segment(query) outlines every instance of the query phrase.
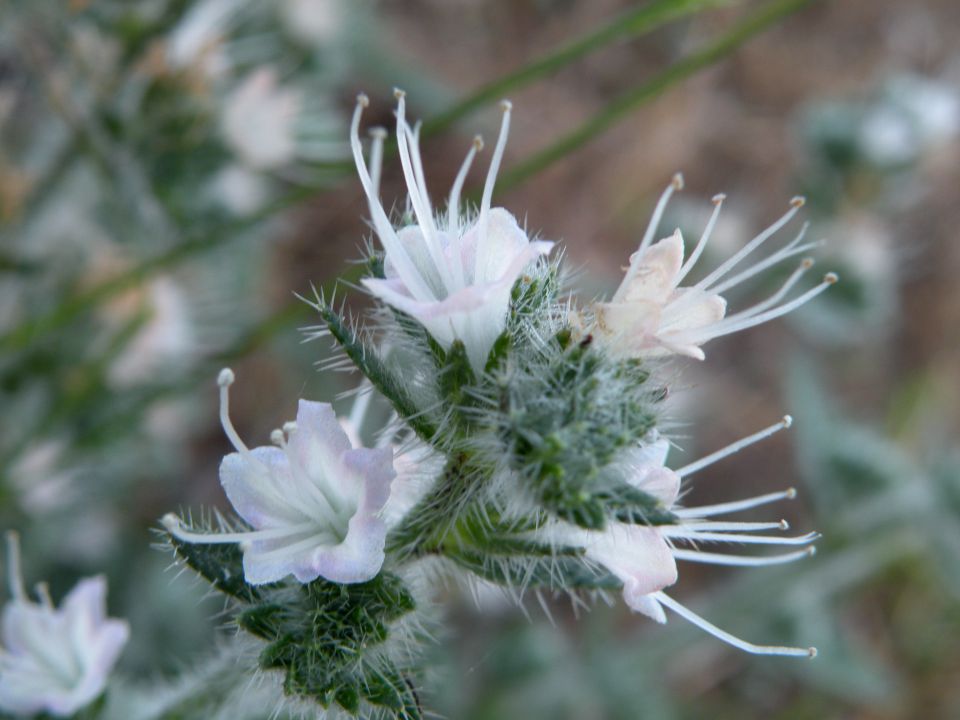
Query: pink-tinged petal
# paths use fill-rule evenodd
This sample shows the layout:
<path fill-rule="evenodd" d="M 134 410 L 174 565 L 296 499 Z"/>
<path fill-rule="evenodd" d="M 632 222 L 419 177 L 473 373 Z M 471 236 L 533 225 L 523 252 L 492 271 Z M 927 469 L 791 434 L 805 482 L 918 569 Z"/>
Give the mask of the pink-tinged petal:
<path fill-rule="evenodd" d="M 600 328 L 624 349 L 641 347 L 648 343 L 648 338 L 656 333 L 660 325 L 661 305 L 653 301 L 639 300 L 631 303 L 616 302 L 597 304 L 596 310 Z"/>
<path fill-rule="evenodd" d="M 718 322 L 724 318 L 726 311 L 726 301 L 721 296 L 714 294 L 709 294 L 694 288 L 685 288 L 678 291 L 673 299 L 664 307 L 659 334 L 666 337 L 670 337 L 670 333 L 705 328 Z"/>
<path fill-rule="evenodd" d="M 295 506 L 289 492 L 293 482 L 289 461 L 281 449 L 274 447 L 257 447 L 250 452 L 251 457 L 237 453 L 232 453 L 223 458 L 220 468 L 220 482 L 227 496 L 237 513 L 254 528 L 278 527 L 304 521 L 303 511 Z"/>
<path fill-rule="evenodd" d="M 507 273 L 515 258 L 526 250 L 530 243 L 526 234 L 519 226 L 513 215 L 506 210 L 498 207 L 490 210 L 487 219 L 487 233 L 483 256 L 474 256 L 473 282 L 479 285 L 498 281 Z M 471 238 L 467 240 L 467 246 L 476 248 L 479 237 L 479 221 L 464 234 L 468 236 L 477 234 L 477 242 Z"/>
<path fill-rule="evenodd" d="M 288 444 L 288 449 L 293 462 L 298 464 L 310 479 L 324 478 L 328 480 L 327 485 L 339 489 L 337 479 L 341 473 L 341 457 L 351 449 L 350 441 L 340 424 L 330 403 L 324 403 L 300 400 L 297 415 L 297 429 L 291 434 Z"/>
<path fill-rule="evenodd" d="M 624 583 L 623 596 L 626 603 L 633 611 L 643 614 L 661 624 L 666 624 L 667 618 L 662 606 L 656 598 L 650 595 L 641 594 L 635 590 L 633 581 L 631 580 Z"/>
<path fill-rule="evenodd" d="M 665 466 L 670 447 L 669 441 L 663 438 L 659 438 L 651 442 L 646 442 L 640 446 L 630 451 L 628 462 L 634 467 L 641 468 L 648 466 L 657 466 L 661 467 Z"/>
<path fill-rule="evenodd" d="M 420 277 L 435 294 L 440 293 L 442 286 L 441 277 L 434 263 L 421 228 L 417 225 L 410 225 L 395 231 L 399 243 L 404 249 L 412 262 L 412 266 L 417 270 Z M 387 279 L 396 279 L 401 281 L 405 287 L 409 287 L 411 283 L 416 283 L 415 279 L 405 277 L 399 272 L 397 264 L 393 260 L 388 252 L 384 261 L 384 274 Z"/>
<path fill-rule="evenodd" d="M 592 533 L 593 541 L 586 545 L 586 556 L 601 564 L 624 582 L 625 586 L 629 583 L 631 596 L 644 595 L 656 592 L 675 583 L 678 576 L 676 564 L 668 546 L 657 528 L 619 523 L 614 523 L 603 532 Z"/>
<path fill-rule="evenodd" d="M 672 235 L 631 256 L 631 268 L 635 268 L 633 276 L 621 295 L 617 296 L 618 301 L 631 303 L 637 301 L 647 300 L 663 303 L 675 288 L 675 281 L 682 267 L 684 246 L 682 236 L 679 231 Z"/>
<path fill-rule="evenodd" d="M 629 479 L 630 483 L 639 489 L 656 498 L 668 508 L 673 506 L 679 494 L 681 479 L 673 470 L 659 466 L 648 466 Z"/>
<path fill-rule="evenodd" d="M 362 496 L 356 512 L 350 520 L 346 537 L 340 544 L 332 547 L 318 548 L 313 554 L 312 565 L 323 577 L 334 582 L 347 583 L 364 582 L 375 577 L 383 563 L 386 532 L 386 525 L 380 515 L 390 495 L 390 485 L 396 475 L 392 465 L 393 452 L 391 448 L 368 449 L 359 448 L 344 454 L 345 467 L 355 474 L 355 482 L 362 483 Z"/>
<path fill-rule="evenodd" d="M 52 700 L 48 707 L 50 711 L 56 714 L 71 715 L 93 701 L 104 691 L 110 674 L 129 638 L 129 625 L 123 620 L 108 619 L 101 623 L 93 640 L 86 648 L 86 668 L 83 678 L 68 694 Z"/>

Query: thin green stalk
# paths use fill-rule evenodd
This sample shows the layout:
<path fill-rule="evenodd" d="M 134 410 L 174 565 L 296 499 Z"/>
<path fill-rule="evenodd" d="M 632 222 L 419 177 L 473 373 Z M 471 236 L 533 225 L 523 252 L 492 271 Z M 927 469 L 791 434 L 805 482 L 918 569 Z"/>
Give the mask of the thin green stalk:
<path fill-rule="evenodd" d="M 507 93 L 527 85 L 552 73 L 582 57 L 617 40 L 640 36 L 651 32 L 666 24 L 714 7 L 729 4 L 735 0 L 655 0 L 624 13 L 608 24 L 590 31 L 557 49 L 515 71 L 483 86 L 447 110 L 424 123 L 422 131 L 427 134 L 445 129 L 463 117 L 480 108 L 502 99 Z"/>
<path fill-rule="evenodd" d="M 593 118 L 535 155 L 506 171 L 499 179 L 497 189 L 501 191 L 518 185 L 587 143 L 643 104 L 657 97 L 682 81 L 733 52 L 743 44 L 778 21 L 806 6 L 815 0 L 779 0 L 767 4 L 709 46 L 685 58 L 634 89 L 620 96 Z"/>

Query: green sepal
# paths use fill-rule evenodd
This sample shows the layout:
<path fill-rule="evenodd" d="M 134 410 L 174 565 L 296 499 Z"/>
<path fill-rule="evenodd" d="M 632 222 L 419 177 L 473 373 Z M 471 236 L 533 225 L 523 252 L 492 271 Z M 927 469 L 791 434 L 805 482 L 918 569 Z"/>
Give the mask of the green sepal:
<path fill-rule="evenodd" d="M 633 524 L 658 525 L 676 524 L 677 517 L 667 509 L 661 501 L 646 492 L 625 483 L 621 483 L 614 487 L 597 494 L 606 507 L 613 511 L 613 515 L 617 521 Z"/>
<path fill-rule="evenodd" d="M 392 574 L 382 573 L 366 583 L 343 585 L 320 579 L 305 585 L 289 585 L 278 588 L 271 594 L 271 600 L 246 609 L 237 616 L 237 625 L 268 642 L 260 656 L 260 665 L 266 669 L 282 670 L 285 674 L 284 689 L 288 694 L 311 698 L 326 708 L 335 703 L 348 713 L 357 715 L 363 700 L 395 711 L 398 706 L 407 714 L 397 713 L 397 717 L 419 717 L 408 712 L 396 693 L 387 692 L 382 683 L 382 676 L 403 677 L 402 671 L 384 658 L 370 659 L 370 652 L 389 638 L 389 624 L 415 608 L 415 601 L 400 579 Z"/>
<path fill-rule="evenodd" d="M 170 534 L 166 534 L 178 558 L 199 574 L 217 590 L 247 604 L 259 602 L 263 596 L 260 587 L 247 584 L 244 577 L 242 553 L 237 544 L 215 544 L 191 543 L 180 540 Z"/>
<path fill-rule="evenodd" d="M 439 371 L 438 384 L 441 395 L 449 407 L 458 408 L 470 403 L 470 397 L 465 393 L 465 389 L 475 384 L 476 378 L 469 361 L 464 343 L 458 339 L 452 343 L 446 354 L 445 360 Z"/>
<path fill-rule="evenodd" d="M 498 336 L 493 345 L 487 359 L 485 366 L 485 372 L 492 374 L 501 368 L 505 362 L 511 347 L 511 337 L 510 333 L 505 331 Z"/>
<path fill-rule="evenodd" d="M 313 305 L 320 315 L 331 334 L 354 364 L 391 403 L 397 412 L 420 437 L 428 442 L 434 437 L 436 430 L 432 422 L 419 410 L 407 391 L 401 379 L 386 367 L 375 350 L 358 337 L 347 321 L 325 301 L 318 297 Z"/>
<path fill-rule="evenodd" d="M 498 558 L 470 550 L 464 550 L 448 554 L 449 558 L 459 566 L 495 584 L 517 588 L 540 588 L 554 590 L 588 590 L 593 589 L 616 590 L 622 588 L 622 582 L 610 573 L 592 569 L 579 558 L 564 556 L 549 557 L 545 556 L 507 557 Z"/>

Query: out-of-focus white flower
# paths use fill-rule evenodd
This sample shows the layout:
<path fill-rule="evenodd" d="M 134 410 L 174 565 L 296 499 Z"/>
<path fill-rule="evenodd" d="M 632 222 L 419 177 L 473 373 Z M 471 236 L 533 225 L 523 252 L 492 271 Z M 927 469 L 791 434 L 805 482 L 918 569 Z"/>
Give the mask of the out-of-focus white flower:
<path fill-rule="evenodd" d="M 690 256 L 684 261 L 684 242 L 680 231 L 654 244 L 653 239 L 672 192 L 683 188 L 682 176 L 677 175 L 662 195 L 639 248 L 632 256 L 623 280 L 610 302 L 595 304 L 594 332 L 613 352 L 629 357 L 656 357 L 679 354 L 704 360 L 703 344 L 711 339 L 761 324 L 787 313 L 809 301 L 838 279 L 829 273 L 819 285 L 791 300 L 782 302 L 786 295 L 812 265 L 812 260 L 806 259 L 775 294 L 750 308 L 727 317 L 726 302 L 721 294 L 774 265 L 816 247 L 817 243 L 802 244 L 805 229 L 788 245 L 751 266 L 731 276 L 733 269 L 789 222 L 803 204 L 803 198 L 794 198 L 787 213 L 695 285 L 684 287 L 679 286 L 696 264 L 705 248 L 718 217 L 725 196 L 719 195 L 714 198 L 715 209 L 699 241 Z"/>
<path fill-rule="evenodd" d="M 341 0 L 282 0 L 280 8 L 284 22 L 288 29 L 295 37 L 303 42 L 313 44 L 325 44 L 335 39 L 344 27 L 344 8 Z"/>
<path fill-rule="evenodd" d="M 148 313 L 148 319 L 108 369 L 108 379 L 115 387 L 129 387 L 143 382 L 170 367 L 182 367 L 193 355 L 196 349 L 196 340 L 187 297 L 181 288 L 173 278 L 161 276 L 152 280 L 146 287 L 142 310 Z M 130 307 L 121 308 L 118 304 L 117 314 L 129 313 Z M 118 317 L 121 322 L 128 322 L 130 317 Z"/>
<path fill-rule="evenodd" d="M 630 471 L 628 477 L 633 486 L 655 497 L 678 518 L 677 524 L 652 526 L 613 522 L 604 531 L 589 531 L 559 522 L 546 527 L 540 534 L 555 543 L 583 547 L 587 558 L 604 567 L 623 582 L 623 597 L 629 607 L 661 623 L 667 622 L 664 606 L 727 643 L 754 654 L 792 655 L 815 655 L 815 649 L 753 645 L 721 630 L 662 592 L 678 580 L 677 560 L 731 566 L 760 566 L 790 562 L 813 555 L 817 533 L 794 537 L 758 535 L 752 533 L 788 529 L 786 522 L 717 522 L 707 518 L 736 512 L 796 496 L 794 489 L 737 501 L 708 506 L 681 508 L 677 503 L 682 479 L 790 425 L 789 415 L 778 423 L 675 471 L 664 467 L 669 446 L 666 440 L 659 439 L 634 451 L 626 461 Z M 771 556 L 755 556 L 708 552 L 698 548 L 708 543 L 754 544 L 807 546 L 802 550 Z"/>
<path fill-rule="evenodd" d="M 238 163 L 233 163 L 221 169 L 213 179 L 210 186 L 210 194 L 214 200 L 236 215 L 248 215 L 263 208 L 269 196 L 269 188 L 266 179 L 260 174 Z"/>
<path fill-rule="evenodd" d="M 221 420 L 224 430 L 237 451 L 225 457 L 220 468 L 220 481 L 235 510 L 254 529 L 244 532 L 200 534 L 184 529 L 175 515 L 165 515 L 164 524 L 177 539 L 193 543 L 241 543 L 246 582 L 256 585 L 278 581 L 291 574 L 303 584 L 321 577 L 337 583 L 359 583 L 376 577 L 383 563 L 386 526 L 380 515 L 388 499 L 395 474 L 392 464 L 393 450 L 388 447 L 372 449 L 353 447 L 329 404 L 300 400 L 296 423 L 288 423 L 270 436 L 276 445 L 249 449 L 237 435 L 229 418 L 228 389 L 234 378 L 232 371 L 224 369 L 218 380 L 221 390 Z"/>
<path fill-rule="evenodd" d="M 229 145 L 247 165 L 258 170 L 269 170 L 282 167 L 296 158 L 295 127 L 302 100 L 300 93 L 294 89 L 281 87 L 275 72 L 271 68 L 262 67 L 248 75 L 226 98 L 223 109 L 222 122 L 225 139 Z"/>
<path fill-rule="evenodd" d="M 512 286 L 526 267 L 538 257 L 549 253 L 554 243 L 530 240 L 511 213 L 501 208 L 491 208 L 493 189 L 508 135 L 511 106 L 505 101 L 501 130 L 488 173 L 478 215 L 462 217 L 459 196 L 476 152 L 483 146 L 478 137 L 474 142 L 451 188 L 445 216 L 436 217 L 429 199 L 418 146 L 420 134 L 406 122 L 404 92 L 397 91 L 397 136 L 398 150 L 416 223 L 395 230 L 378 197 L 379 158 L 376 143 L 369 171 L 364 161 L 359 136 L 360 114 L 369 101 L 361 94 L 351 124 L 351 144 L 358 172 L 369 202 L 374 229 L 386 253 L 385 279 L 367 278 L 362 281 L 368 290 L 383 302 L 417 319 L 441 345 L 448 348 L 456 338 L 463 342 L 473 369 L 483 370 L 493 343 L 505 328 Z"/>
<path fill-rule="evenodd" d="M 45 712 L 58 717 L 70 716 L 97 698 L 104 690 L 109 674 L 130 635 L 126 621 L 107 618 L 105 614 L 106 579 L 100 576 L 81 580 L 67 595 L 59 609 L 54 607 L 45 584 L 36 586 L 40 603 L 31 602 L 25 593 L 19 567 L 19 550 L 17 536 L 11 532 L 8 536 L 8 573 L 13 599 L 4 607 L 2 619 L 2 647 L 0 651 L 0 709 L 15 715 L 32 715 Z"/>
<path fill-rule="evenodd" d="M 167 61 L 173 69 L 184 70 L 192 67 L 200 69 L 203 75 L 213 77 L 221 73 L 229 66 L 221 45 L 227 34 L 234 15 L 244 0 L 203 0 L 193 6 L 174 30 L 169 39 L 166 50 Z"/>
<path fill-rule="evenodd" d="M 76 501 L 77 488 L 74 482 L 75 472 L 62 467 L 62 462 L 66 445 L 64 441 L 58 438 L 40 441 L 27 447 L 17 458 L 8 471 L 11 486 L 17 490 L 20 503 L 26 512 L 36 515 L 42 515 L 63 507 Z"/>

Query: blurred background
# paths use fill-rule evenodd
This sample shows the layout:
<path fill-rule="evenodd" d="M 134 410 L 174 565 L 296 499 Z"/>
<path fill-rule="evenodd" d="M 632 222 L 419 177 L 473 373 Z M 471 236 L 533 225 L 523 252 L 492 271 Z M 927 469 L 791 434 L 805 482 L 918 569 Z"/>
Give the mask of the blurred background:
<path fill-rule="evenodd" d="M 671 205 L 662 235 L 677 227 L 697 238 L 718 191 L 728 197 L 706 264 L 730 253 L 783 213 L 791 196 L 806 194 L 810 237 L 829 240 L 816 259 L 843 281 L 815 303 L 779 322 L 711 343 L 706 363 L 684 362 L 669 400 L 680 465 L 792 413 L 795 428 L 719 464 L 695 482 L 691 505 L 796 487 L 801 495 L 781 512 L 796 530 L 824 533 L 816 558 L 784 568 L 712 571 L 683 566 L 677 596 L 721 627 L 754 641 L 819 646 L 815 662 L 748 657 L 673 618 L 665 628 L 630 614 L 616 598 L 586 611 L 559 599 L 546 615 L 533 601 L 525 613 L 492 596 L 475 601 L 454 583 L 441 590 L 454 627 L 435 655 L 425 703 L 452 718 L 960 718 L 960 303 L 960 6 L 953 0 L 769 0 L 765 2 L 706 0 L 275 0 L 7 0 L 0 16 L 0 526 L 22 531 L 28 584 L 47 578 L 57 598 L 81 575 L 107 573 L 112 613 L 130 618 L 134 635 L 119 668 L 129 684 L 175 675 L 210 654 L 223 619 L 198 582 L 165 571 L 170 558 L 152 548 L 157 518 L 173 508 L 227 507 L 216 478 L 219 460 L 229 449 L 216 418 L 216 371 L 227 362 L 237 371 L 233 418 L 248 443 L 265 444 L 270 430 L 294 415 L 297 397 L 330 401 L 358 378 L 315 371 L 330 349 L 299 331 L 315 322 L 301 296 L 351 270 L 369 233 L 362 194 L 347 155 L 346 128 L 357 91 L 371 95 L 370 121 L 390 126 L 394 85 L 407 89 L 412 115 L 424 118 L 423 160 L 434 195 L 445 194 L 474 133 L 496 134 L 501 96 L 514 100 L 514 120 L 497 199 L 543 237 L 562 242 L 582 297 L 611 291 L 670 175 L 682 170 L 687 188 Z M 382 190 L 386 202 L 404 202 L 399 165 L 388 155 Z M 730 301 L 746 303 L 783 279 L 771 276 Z M 363 296 L 351 290 L 349 304 L 362 311 Z"/>

